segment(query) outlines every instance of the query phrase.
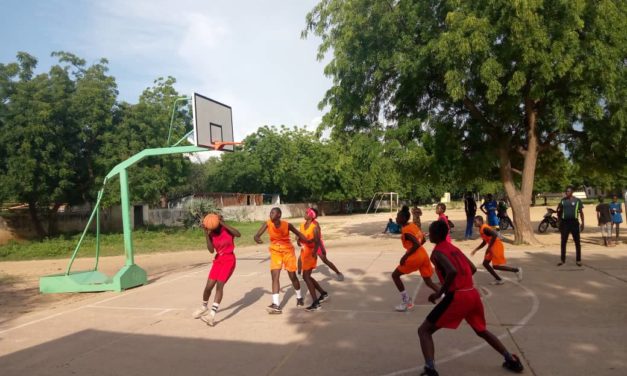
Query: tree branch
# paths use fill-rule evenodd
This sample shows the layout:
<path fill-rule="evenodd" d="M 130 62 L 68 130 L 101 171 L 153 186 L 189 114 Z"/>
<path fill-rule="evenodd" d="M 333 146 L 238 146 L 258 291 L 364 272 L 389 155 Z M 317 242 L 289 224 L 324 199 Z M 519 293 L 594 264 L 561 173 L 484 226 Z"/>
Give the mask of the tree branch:
<path fill-rule="evenodd" d="M 521 156 L 525 157 L 527 154 L 527 150 L 522 146 L 518 146 L 516 150 Z"/>
<path fill-rule="evenodd" d="M 464 96 L 463 103 L 466 108 L 470 111 L 471 115 L 477 119 L 482 121 L 487 125 L 491 127 L 493 127 L 493 125 L 485 116 L 477 106 L 472 102 L 468 96 Z"/>
<path fill-rule="evenodd" d="M 547 149 L 551 146 L 552 143 L 559 134 L 559 132 L 557 131 L 552 131 L 554 132 L 550 132 L 544 141 L 540 143 L 539 147 L 539 151 L 543 151 Z"/>
<path fill-rule="evenodd" d="M 515 173 L 521 176 L 522 176 L 522 171 L 518 169 L 511 167 L 510 166 L 510 170 Z"/>

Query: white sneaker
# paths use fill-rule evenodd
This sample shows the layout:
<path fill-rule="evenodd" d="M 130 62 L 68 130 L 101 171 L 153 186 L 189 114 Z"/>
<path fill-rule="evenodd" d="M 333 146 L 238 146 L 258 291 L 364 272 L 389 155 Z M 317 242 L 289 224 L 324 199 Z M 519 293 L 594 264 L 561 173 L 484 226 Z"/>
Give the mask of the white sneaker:
<path fill-rule="evenodd" d="M 518 267 L 518 272 L 516 272 L 516 275 L 519 282 L 521 282 L 523 279 L 523 269 L 520 267 Z"/>
<path fill-rule="evenodd" d="M 414 304 L 410 301 L 408 302 L 404 302 L 399 305 L 395 307 L 395 310 L 399 312 L 405 312 L 414 308 Z"/>
<path fill-rule="evenodd" d="M 207 325 L 212 327 L 215 326 L 215 314 L 209 314 L 211 315 L 201 317 L 200 319 L 207 324 Z"/>
<path fill-rule="evenodd" d="M 503 285 L 505 282 L 502 280 L 495 280 L 489 283 L 492 285 Z"/>
<path fill-rule="evenodd" d="M 341 273 L 339 273 L 336 275 L 337 281 L 344 281 L 345 278 L 343 274 Z"/>
<path fill-rule="evenodd" d="M 200 306 L 202 307 L 200 308 L 195 311 L 194 311 L 193 315 L 192 315 L 194 319 L 198 319 L 202 316 L 206 314 L 208 310 L 208 307 L 204 306 Z"/>

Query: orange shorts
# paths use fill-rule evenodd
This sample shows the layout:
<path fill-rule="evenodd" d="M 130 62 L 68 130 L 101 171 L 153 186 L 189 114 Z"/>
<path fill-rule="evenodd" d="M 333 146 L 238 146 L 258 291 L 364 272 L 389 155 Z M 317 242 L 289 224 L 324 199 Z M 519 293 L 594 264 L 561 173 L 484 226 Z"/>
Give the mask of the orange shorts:
<path fill-rule="evenodd" d="M 504 265 L 506 264 L 506 260 L 504 254 L 504 248 L 502 247 L 493 247 L 490 252 L 486 251 L 484 258 L 484 260 L 490 261 L 493 265 Z"/>
<path fill-rule="evenodd" d="M 434 271 L 432 266 L 428 255 L 422 246 L 416 252 L 409 257 L 403 265 L 398 265 L 397 270 L 404 274 L 409 274 L 416 271 L 419 271 L 421 276 L 426 278 L 432 276 Z"/>
<path fill-rule="evenodd" d="M 270 249 L 270 255 L 271 261 L 270 266 L 271 270 L 279 270 L 284 269 L 290 272 L 297 272 L 297 260 L 294 248 L 282 247 L 282 250 Z"/>
<path fill-rule="evenodd" d="M 302 247 L 300 255 L 302 270 L 306 271 L 307 270 L 312 270 L 316 268 L 317 264 L 317 257 L 314 257 L 313 250 L 313 248 Z"/>

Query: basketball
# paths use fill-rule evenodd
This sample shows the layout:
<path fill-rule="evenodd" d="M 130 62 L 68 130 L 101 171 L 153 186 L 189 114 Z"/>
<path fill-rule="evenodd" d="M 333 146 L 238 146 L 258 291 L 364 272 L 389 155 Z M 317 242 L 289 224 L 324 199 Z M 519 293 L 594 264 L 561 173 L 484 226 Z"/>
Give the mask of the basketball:
<path fill-rule="evenodd" d="M 214 214 L 209 214 L 204 217 L 203 222 L 204 227 L 209 230 L 215 230 L 220 224 L 220 218 L 218 215 Z"/>

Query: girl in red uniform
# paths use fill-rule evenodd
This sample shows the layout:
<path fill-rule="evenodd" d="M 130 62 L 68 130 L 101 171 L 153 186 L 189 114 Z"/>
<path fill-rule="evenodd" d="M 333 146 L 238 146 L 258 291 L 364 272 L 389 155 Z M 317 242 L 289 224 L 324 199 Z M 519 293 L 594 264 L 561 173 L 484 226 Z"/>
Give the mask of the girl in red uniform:
<path fill-rule="evenodd" d="M 210 253 L 216 252 L 203 294 L 203 300 L 201 308 L 194 312 L 193 317 L 197 319 L 200 318 L 210 326 L 214 326 L 215 322 L 215 317 L 222 299 L 224 286 L 231 276 L 236 266 L 236 259 L 234 253 L 234 237 L 240 237 L 241 235 L 239 231 L 231 226 L 227 225 L 221 218 L 219 226 L 213 230 L 209 230 L 203 227 L 204 232 L 208 249 Z M 215 297 L 208 318 L 205 316 L 208 311 L 208 303 L 212 290 L 217 285 Z"/>
<path fill-rule="evenodd" d="M 476 267 L 472 263 L 459 249 L 446 240 L 448 225 L 442 221 L 434 221 L 429 228 L 429 240 L 436 245 L 432 253 L 431 258 L 442 285 L 439 290 L 429 296 L 429 301 L 434 303 L 445 294 L 444 298 L 438 303 L 418 329 L 418 333 L 425 362 L 424 370 L 420 375 L 427 376 L 437 376 L 439 372 L 435 371 L 433 334 L 441 328 L 457 329 L 462 320 L 466 320 L 478 336 L 484 340 L 504 357 L 503 367 L 515 372 L 522 372 L 524 367 L 516 355 L 510 354 L 498 338 L 487 330 L 483 305 L 478 291 L 474 288 L 473 275 L 476 271 Z M 463 369 L 458 374 L 464 374 Z"/>
<path fill-rule="evenodd" d="M 441 221 L 446 224 L 448 231 L 446 238 L 447 242 L 451 243 L 450 230 L 450 223 L 447 216 L 444 214 L 446 211 L 446 205 L 443 203 L 438 203 L 436 206 L 436 213 L 438 216 L 438 221 Z"/>

